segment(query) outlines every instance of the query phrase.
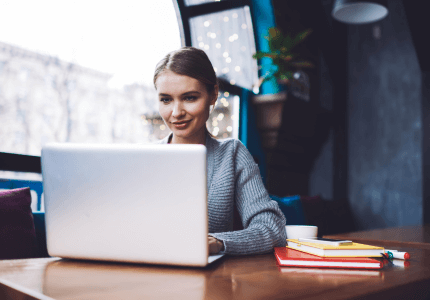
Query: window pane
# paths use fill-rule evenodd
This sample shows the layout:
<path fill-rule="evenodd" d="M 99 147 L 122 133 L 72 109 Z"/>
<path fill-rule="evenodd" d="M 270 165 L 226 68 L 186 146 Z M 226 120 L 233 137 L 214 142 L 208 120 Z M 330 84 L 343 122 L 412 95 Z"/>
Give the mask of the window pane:
<path fill-rule="evenodd" d="M 34 155 L 40 155 L 40 148 L 47 142 L 132 142 L 146 143 L 162 137 L 144 115 L 156 115 L 158 108 L 156 93 L 152 82 L 152 78 L 156 63 L 167 53 L 181 47 L 178 23 L 172 0 L 143 1 L 139 0 L 125 0 L 118 3 L 110 1 L 29 1 L 15 0 L 0 5 L 0 28 L 8 28 L 0 31 L 0 125 L 0 151 Z"/>
<path fill-rule="evenodd" d="M 214 109 L 209 118 L 207 125 L 209 132 L 216 137 L 221 139 L 228 138 L 238 138 L 239 110 L 239 96 L 235 95 L 231 95 L 227 92 L 221 92 Z"/>
<path fill-rule="evenodd" d="M 190 6 L 202 4 L 207 3 L 216 2 L 225 1 L 227 0 L 185 0 L 185 5 Z"/>
<path fill-rule="evenodd" d="M 233 84 L 252 90 L 253 85 L 258 79 L 258 71 L 257 62 L 251 57 L 255 52 L 255 44 L 250 14 L 248 6 L 244 7 L 196 17 L 190 19 L 191 34 L 193 46 L 201 48 L 207 53 L 213 64 L 218 76 L 225 79 Z"/>

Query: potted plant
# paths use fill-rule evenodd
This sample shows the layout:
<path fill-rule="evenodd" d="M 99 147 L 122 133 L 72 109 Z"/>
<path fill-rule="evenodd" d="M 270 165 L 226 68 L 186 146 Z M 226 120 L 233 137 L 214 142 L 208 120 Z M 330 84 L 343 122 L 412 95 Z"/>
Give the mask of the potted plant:
<path fill-rule="evenodd" d="M 303 68 L 313 68 L 314 66 L 311 62 L 300 59 L 297 53 L 291 52 L 295 47 L 302 42 L 312 33 L 311 29 L 303 30 L 305 31 L 299 33 L 294 37 L 283 34 L 280 29 L 273 27 L 268 30 L 269 35 L 265 37 L 269 43 L 269 52 L 260 51 L 256 52 L 253 56 L 254 59 L 270 58 L 273 63 L 270 70 L 260 77 L 258 82 L 255 87 L 259 88 L 262 83 L 272 78 L 276 78 L 279 84 L 289 85 L 292 80 L 295 80 L 294 75 L 295 73 Z"/>
<path fill-rule="evenodd" d="M 295 74 L 304 68 L 313 68 L 314 64 L 299 57 L 298 53 L 293 52 L 293 49 L 307 38 L 312 33 L 311 29 L 304 30 L 293 37 L 283 34 L 280 29 L 273 27 L 268 30 L 268 36 L 264 37 L 269 41 L 269 52 L 259 51 L 253 55 L 253 59 L 262 59 L 267 58 L 271 59 L 272 63 L 265 74 L 260 77 L 254 88 L 259 88 L 263 82 L 273 78 L 277 80 L 278 84 L 291 87 L 298 86 L 306 90 L 306 88 Z M 291 113 L 296 116 L 302 116 L 304 120 L 309 120 L 310 112 L 307 112 L 308 106 L 304 101 L 287 101 L 287 96 L 285 92 L 267 95 L 254 95 L 252 102 L 254 103 L 256 118 L 256 123 L 261 135 L 263 148 L 274 148 L 278 143 L 278 137 L 284 115 L 284 106 L 287 105 L 286 113 Z M 260 67 L 267 67 L 266 61 L 262 60 Z M 292 130 L 297 127 L 293 126 Z"/>

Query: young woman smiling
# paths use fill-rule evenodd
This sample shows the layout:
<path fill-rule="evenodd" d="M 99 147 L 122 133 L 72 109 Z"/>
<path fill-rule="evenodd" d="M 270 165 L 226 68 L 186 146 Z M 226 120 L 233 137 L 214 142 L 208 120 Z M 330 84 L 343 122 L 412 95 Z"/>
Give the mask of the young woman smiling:
<path fill-rule="evenodd" d="M 207 149 L 207 176 L 209 231 L 208 241 L 210 254 L 222 253 L 231 254 L 254 254 L 271 252 L 275 246 L 285 246 L 286 242 L 285 219 L 276 202 L 271 200 L 262 182 L 258 166 L 244 145 L 238 139 L 216 140 L 207 130 L 206 123 L 217 99 L 219 89 L 215 72 L 211 63 L 205 52 L 199 49 L 191 47 L 184 47 L 166 55 L 157 65 L 154 76 L 154 83 L 159 99 L 159 113 L 172 133 L 158 143 L 165 144 L 204 144 Z M 239 212 L 244 229 L 232 232 L 234 205 Z"/>

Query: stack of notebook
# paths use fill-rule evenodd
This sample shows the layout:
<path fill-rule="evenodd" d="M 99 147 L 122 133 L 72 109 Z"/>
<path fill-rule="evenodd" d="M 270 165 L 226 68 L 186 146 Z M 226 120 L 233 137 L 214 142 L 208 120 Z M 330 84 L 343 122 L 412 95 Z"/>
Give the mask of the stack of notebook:
<path fill-rule="evenodd" d="M 353 268 L 376 269 L 380 269 L 383 265 L 382 261 L 370 258 L 373 257 L 380 257 L 384 251 L 384 247 L 379 247 L 357 243 L 336 246 L 320 244 L 309 242 L 300 242 L 297 240 L 289 239 L 286 247 L 275 247 L 275 255 L 280 266 L 308 267 L 327 268 Z"/>

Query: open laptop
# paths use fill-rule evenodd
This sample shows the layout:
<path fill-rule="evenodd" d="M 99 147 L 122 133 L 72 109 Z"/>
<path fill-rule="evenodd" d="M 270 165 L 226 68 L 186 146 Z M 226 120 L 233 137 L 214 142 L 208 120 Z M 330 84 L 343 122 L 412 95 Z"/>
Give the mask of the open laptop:
<path fill-rule="evenodd" d="M 205 266 L 223 255 L 208 256 L 208 226 L 206 172 L 206 148 L 202 145 L 174 145 L 88 144 L 56 143 L 47 145 L 42 148 L 42 165 L 47 241 L 47 248 L 50 255 L 66 258 L 131 262 L 136 263 L 168 264 L 186 266 Z"/>

